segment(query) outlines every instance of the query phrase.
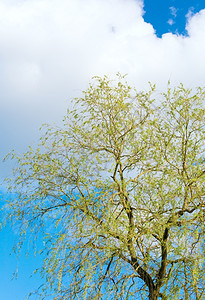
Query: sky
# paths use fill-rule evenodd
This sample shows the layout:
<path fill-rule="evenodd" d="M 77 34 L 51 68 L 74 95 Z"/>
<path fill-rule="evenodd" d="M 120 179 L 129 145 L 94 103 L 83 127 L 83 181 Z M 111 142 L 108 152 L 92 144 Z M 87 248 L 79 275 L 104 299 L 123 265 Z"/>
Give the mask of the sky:
<path fill-rule="evenodd" d="M 82 92 L 87 86 L 93 76 L 107 74 L 112 78 L 118 72 L 127 74 L 127 80 L 139 90 L 146 89 L 149 81 L 156 84 L 158 91 L 163 91 L 166 87 L 169 79 L 174 86 L 181 82 L 187 87 L 205 86 L 205 0 L 96 0 L 0 0 L 0 133 L 1 146 L 0 151 L 0 181 L 11 174 L 12 163 L 1 163 L 3 157 L 13 149 L 20 153 L 26 150 L 28 145 L 35 145 L 39 137 L 39 128 L 42 123 L 60 123 L 72 98 L 80 96 Z M 40 281 L 39 278 L 28 278 L 34 268 L 40 261 L 40 257 L 27 259 L 22 253 L 19 263 L 14 255 L 9 255 L 12 249 L 12 244 L 15 239 L 15 234 L 9 226 L 0 232 L 0 255 L 1 259 L 0 280 L 0 300 L 23 300 L 30 289 L 35 289 Z M 19 265 L 19 276 L 18 280 L 9 281 L 18 264 Z"/>

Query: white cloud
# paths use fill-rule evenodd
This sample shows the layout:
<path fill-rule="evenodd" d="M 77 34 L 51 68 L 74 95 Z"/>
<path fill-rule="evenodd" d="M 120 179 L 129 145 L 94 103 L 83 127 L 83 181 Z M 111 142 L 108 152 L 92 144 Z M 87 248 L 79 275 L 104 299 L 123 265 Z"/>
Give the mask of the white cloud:
<path fill-rule="evenodd" d="M 32 93 L 38 88 L 41 78 L 41 71 L 39 65 L 34 63 L 35 62 L 27 62 L 25 60 L 21 61 L 8 62 L 6 66 L 5 67 L 5 71 L 4 73 L 6 85 L 7 88 L 10 92 L 10 87 L 12 87 L 12 93 L 18 94 L 22 94 L 24 96 L 28 96 Z"/>
<path fill-rule="evenodd" d="M 176 22 L 171 18 L 169 19 L 168 19 L 167 23 L 171 26 Z"/>
<path fill-rule="evenodd" d="M 204 46 L 205 34 L 204 36 L 205 24 L 205 9 L 204 9 L 199 12 L 195 14 L 194 15 L 192 11 L 192 13 L 187 15 L 187 23 L 186 28 L 189 33 L 190 37 L 194 39 L 197 37 L 201 39 L 202 39 L 202 45 L 200 46 Z"/>
<path fill-rule="evenodd" d="M 11 148 L 22 148 L 33 140 L 41 123 L 60 120 L 65 112 L 70 98 L 79 94 L 85 87 L 93 75 L 114 74 L 118 72 L 128 73 L 128 79 L 140 89 L 147 87 L 147 82 L 150 81 L 157 84 L 159 90 L 166 86 L 169 79 L 174 83 L 183 82 L 188 86 L 204 85 L 205 55 L 205 10 L 187 16 L 187 25 L 188 37 L 166 33 L 160 39 L 156 35 L 152 25 L 144 21 L 142 1 L 131 0 L 0 0 L 0 87 L 1 91 L 0 110 L 1 140 L 4 140 L 2 152 L 6 152 Z M 173 9 L 172 16 L 177 13 Z"/>
<path fill-rule="evenodd" d="M 172 6 L 170 7 L 169 7 L 171 15 L 175 18 L 176 18 L 178 9 L 173 6 Z"/>
<path fill-rule="evenodd" d="M 190 19 L 194 14 L 194 7 L 193 6 L 189 8 L 187 14 L 184 16 L 188 19 Z"/>

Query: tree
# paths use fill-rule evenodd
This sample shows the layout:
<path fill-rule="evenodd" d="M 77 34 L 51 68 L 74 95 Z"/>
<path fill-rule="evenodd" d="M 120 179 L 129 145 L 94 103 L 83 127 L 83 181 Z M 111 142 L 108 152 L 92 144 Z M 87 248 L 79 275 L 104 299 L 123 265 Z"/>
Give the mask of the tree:
<path fill-rule="evenodd" d="M 39 229 L 43 231 L 45 241 L 43 251 L 45 258 L 41 271 L 47 282 L 41 292 L 45 296 L 48 289 L 53 291 L 53 299 L 205 299 L 204 270 L 205 172 L 204 160 L 205 118 L 205 90 L 199 88 L 193 91 L 180 86 L 172 89 L 169 84 L 167 93 L 158 95 L 157 101 L 154 97 L 154 86 L 150 86 L 150 91 L 139 93 L 128 85 L 123 77 L 118 74 L 117 81 L 111 81 L 106 76 L 102 78 L 96 77 L 84 93 L 82 98 L 76 99 L 64 119 L 62 128 L 47 126 L 38 149 L 30 149 L 22 156 L 12 155 L 19 160 L 9 187 L 16 192 L 17 198 L 9 203 L 11 219 L 21 226 L 21 236 L 32 230 L 37 238 Z"/>

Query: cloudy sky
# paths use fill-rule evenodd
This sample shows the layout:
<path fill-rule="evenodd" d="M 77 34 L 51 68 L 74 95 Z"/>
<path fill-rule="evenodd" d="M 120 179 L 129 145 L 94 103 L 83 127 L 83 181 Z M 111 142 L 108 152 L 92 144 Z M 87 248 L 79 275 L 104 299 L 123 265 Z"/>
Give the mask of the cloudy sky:
<path fill-rule="evenodd" d="M 188 86 L 204 85 L 205 55 L 205 3 L 201 0 L 171 0 L 167 1 L 135 0 L 0 0 L 0 88 L 1 92 L 0 105 L 0 136 L 1 142 L 0 159 L 13 148 L 20 152 L 24 150 L 27 145 L 34 143 L 38 136 L 38 130 L 41 124 L 47 122 L 60 122 L 72 97 L 80 95 L 81 90 L 85 89 L 92 76 L 107 74 L 112 76 L 118 72 L 127 73 L 130 82 L 140 89 L 146 88 L 148 81 L 156 83 L 159 90 L 165 88 L 167 81 L 171 80 L 173 84 L 181 82 Z M 6 174 L 8 167 L 1 164 L 0 178 Z"/>
<path fill-rule="evenodd" d="M 188 87 L 205 86 L 205 0 L 199 0 L 69 0 L 0 0 L 0 88 L 1 92 L 0 103 L 0 161 L 10 150 L 15 149 L 20 152 L 25 151 L 27 144 L 35 144 L 39 136 L 39 128 L 42 123 L 59 123 L 65 113 L 70 101 L 73 97 L 81 95 L 81 91 L 85 89 L 92 76 L 107 74 L 112 77 L 118 72 L 128 75 L 128 80 L 140 90 L 148 87 L 148 80 L 156 84 L 159 91 L 165 88 L 169 79 L 174 84 L 182 82 Z M 8 240 L 13 238 L 4 230 L 1 242 L 2 247 L 0 251 L 1 257 L 5 257 L 5 266 L 0 273 L 0 289 L 5 291 L 1 299 L 10 300 L 22 300 L 26 289 L 18 290 L 14 297 L 12 293 L 21 287 L 26 282 L 20 279 L 17 283 L 7 281 L 14 262 L 5 255 L 9 252 L 5 245 L 9 244 Z M 9 174 L 10 164 L 4 164 L 0 163 L 0 179 Z M 27 275 L 28 271 L 25 267 L 23 272 Z"/>

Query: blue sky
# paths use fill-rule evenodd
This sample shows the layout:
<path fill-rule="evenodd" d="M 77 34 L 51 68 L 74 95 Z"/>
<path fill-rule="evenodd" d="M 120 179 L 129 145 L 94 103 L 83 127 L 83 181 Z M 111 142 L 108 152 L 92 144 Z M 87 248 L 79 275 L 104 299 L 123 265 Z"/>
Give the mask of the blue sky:
<path fill-rule="evenodd" d="M 34 252 L 32 249 L 30 258 L 28 258 L 27 253 L 28 246 L 23 247 L 23 251 L 18 255 L 13 252 L 13 248 L 16 243 L 16 238 L 18 238 L 9 224 L 1 230 L 0 235 L 0 255 L 1 259 L 0 282 L 0 288 L 1 292 L 0 299 L 3 300 L 21 300 L 25 299 L 28 294 L 33 290 L 35 290 L 40 286 L 41 282 L 40 276 L 35 275 L 35 277 L 31 276 L 34 270 L 40 265 L 41 259 L 39 256 L 34 256 Z M 3 197 L 4 195 L 0 195 L 1 202 Z M 2 219 L 4 217 L 1 215 Z"/>
<path fill-rule="evenodd" d="M 155 29 L 157 36 L 161 37 L 164 34 L 168 32 L 177 33 L 185 35 L 187 34 L 186 27 L 187 18 L 192 14 L 194 14 L 198 12 L 205 7 L 205 1 L 183 0 L 168 0 L 164 1 L 160 0 L 152 1 L 148 0 L 144 0 L 144 8 L 145 12 L 144 16 L 144 20 L 151 23 Z"/>
<path fill-rule="evenodd" d="M 39 128 L 42 123 L 59 123 L 66 111 L 72 98 L 81 95 L 81 91 L 86 87 L 92 76 L 107 74 L 112 76 L 119 71 L 124 74 L 128 73 L 128 80 L 139 89 L 146 89 L 149 81 L 157 84 L 157 90 L 162 91 L 170 78 L 173 85 L 182 82 L 188 87 L 205 86 L 205 1 L 179 0 L 156 1 L 146 0 L 142 1 L 130 0 L 0 0 L 0 87 L 1 91 L 0 108 L 0 137 L 1 141 L 0 160 L 13 148 L 20 153 L 25 150 L 28 144 L 35 145 L 39 135 Z M 29 291 L 37 288 L 41 281 L 38 276 L 30 278 L 31 273 L 41 262 L 40 256 L 27 258 L 24 254 L 25 250 L 18 261 L 15 255 L 10 255 L 14 241 L 16 237 L 12 229 L 8 226 L 0 232 L 0 255 L 1 259 L 0 280 L 0 300 L 23 300 Z M 0 163 L 0 180 L 11 173 L 12 163 Z M 18 280 L 10 280 L 18 265 Z"/>

